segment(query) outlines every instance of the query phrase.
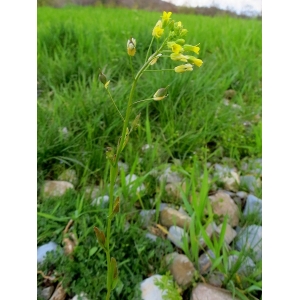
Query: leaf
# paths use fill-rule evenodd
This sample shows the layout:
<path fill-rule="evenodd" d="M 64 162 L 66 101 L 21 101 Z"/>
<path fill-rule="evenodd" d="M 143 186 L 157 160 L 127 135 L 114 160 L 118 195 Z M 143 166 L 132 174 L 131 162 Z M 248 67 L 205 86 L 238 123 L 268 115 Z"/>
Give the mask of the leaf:
<path fill-rule="evenodd" d="M 111 259 L 111 277 L 112 287 L 112 291 L 117 286 L 118 280 L 118 269 L 116 260 L 113 256 Z"/>
<path fill-rule="evenodd" d="M 126 133 L 124 141 L 122 147 L 122 152 L 128 142 L 129 138 L 130 131 L 129 130 L 127 126 L 126 131 Z"/>
<path fill-rule="evenodd" d="M 130 132 L 131 132 L 136 129 L 139 125 L 139 122 L 141 114 L 140 112 L 135 118 L 131 125 L 131 129 Z"/>
<path fill-rule="evenodd" d="M 89 253 L 89 257 L 91 257 L 97 252 L 98 248 L 99 247 L 94 247 L 90 249 Z"/>
<path fill-rule="evenodd" d="M 108 217 L 111 218 L 115 215 L 120 211 L 120 197 L 117 197 L 114 202 L 113 206 L 113 210 L 111 215 Z"/>
<path fill-rule="evenodd" d="M 106 240 L 104 232 L 100 230 L 96 227 L 94 227 L 94 229 L 98 242 L 102 248 L 106 251 L 105 242 Z"/>

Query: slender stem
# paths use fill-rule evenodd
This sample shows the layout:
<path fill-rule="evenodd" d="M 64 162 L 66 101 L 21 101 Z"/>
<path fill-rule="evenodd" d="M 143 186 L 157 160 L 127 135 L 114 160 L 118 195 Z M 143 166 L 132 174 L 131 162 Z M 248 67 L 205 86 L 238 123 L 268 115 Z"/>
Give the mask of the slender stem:
<path fill-rule="evenodd" d="M 152 36 L 152 39 L 149 46 L 146 56 L 145 62 L 144 63 L 148 62 L 147 61 L 150 50 L 151 49 L 154 38 L 154 36 Z"/>
<path fill-rule="evenodd" d="M 174 71 L 174 69 L 160 69 L 158 70 L 145 70 L 145 72 L 155 72 L 168 71 Z"/>
<path fill-rule="evenodd" d="M 132 105 L 137 103 L 147 101 L 154 100 L 154 98 L 147 98 L 149 99 L 140 100 L 133 103 L 132 104 Z"/>
<path fill-rule="evenodd" d="M 132 56 L 128 56 L 130 57 L 130 65 L 131 69 L 132 77 L 134 76 L 133 66 L 132 61 Z"/>
<path fill-rule="evenodd" d="M 110 98 L 118 112 L 121 117 L 124 123 L 124 119 L 122 115 L 116 105 L 108 88 L 107 87 L 107 91 L 110 97 Z"/>

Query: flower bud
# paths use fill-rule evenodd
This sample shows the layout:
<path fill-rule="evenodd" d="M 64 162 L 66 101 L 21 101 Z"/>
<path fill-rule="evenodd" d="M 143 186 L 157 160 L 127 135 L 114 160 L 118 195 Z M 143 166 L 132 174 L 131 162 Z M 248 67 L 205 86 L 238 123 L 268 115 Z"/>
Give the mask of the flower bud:
<path fill-rule="evenodd" d="M 162 56 L 162 54 L 158 54 L 157 56 L 153 58 L 151 57 L 148 59 L 152 61 L 148 64 L 153 65 L 157 62 L 157 61 L 160 56 Z"/>
<path fill-rule="evenodd" d="M 181 65 L 174 68 L 176 69 L 174 69 L 176 73 L 182 73 L 188 71 L 193 71 L 193 68 L 191 64 L 184 64 L 186 65 Z"/>
<path fill-rule="evenodd" d="M 168 91 L 168 86 L 165 88 L 161 88 L 158 90 L 157 91 L 154 95 L 153 98 L 155 101 L 159 101 L 162 100 L 168 96 L 167 89 Z"/>
<path fill-rule="evenodd" d="M 180 45 L 184 45 L 185 41 L 184 39 L 179 39 L 175 41 L 177 42 L 176 43 Z"/>
<path fill-rule="evenodd" d="M 200 47 L 197 46 L 200 44 L 198 44 L 194 46 L 186 44 L 186 45 L 183 46 L 184 51 L 189 51 L 193 52 L 197 54 L 199 54 Z"/>
<path fill-rule="evenodd" d="M 129 56 L 134 56 L 136 52 L 136 40 L 134 38 L 130 38 L 130 40 L 128 40 L 127 45 L 127 51 Z"/>
<path fill-rule="evenodd" d="M 104 86 L 106 84 L 108 80 L 107 79 L 105 75 L 100 71 L 99 78 L 99 79 L 103 84 Z"/>

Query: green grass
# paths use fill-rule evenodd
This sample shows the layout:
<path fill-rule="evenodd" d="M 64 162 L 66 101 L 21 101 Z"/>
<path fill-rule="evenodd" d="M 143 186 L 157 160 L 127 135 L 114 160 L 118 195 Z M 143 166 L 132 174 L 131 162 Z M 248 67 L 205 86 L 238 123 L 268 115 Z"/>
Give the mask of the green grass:
<path fill-rule="evenodd" d="M 75 222 L 74 226 L 79 242 L 74 254 L 74 262 L 62 256 L 55 259 L 58 273 L 64 274 L 71 294 L 85 292 L 93 299 L 97 299 L 98 295 L 105 292 L 105 275 L 106 265 L 104 253 L 90 250 L 97 246 L 93 226 L 104 227 L 105 209 L 95 209 L 86 201 L 82 201 L 84 186 L 92 184 L 103 184 L 106 191 L 108 182 L 108 165 L 105 152 L 106 146 L 115 146 L 121 133 L 122 121 L 99 80 L 98 76 L 100 68 L 111 81 L 110 88 L 119 109 L 124 116 L 132 77 L 126 45 L 128 39 L 133 36 L 137 42 L 137 54 L 132 58 L 135 71 L 143 63 L 151 37 L 151 31 L 161 14 L 151 12 L 114 8 L 94 7 L 38 8 L 38 104 L 37 108 L 38 122 L 38 147 L 37 152 L 39 189 L 45 179 L 56 179 L 63 170 L 71 168 L 76 170 L 79 180 L 75 192 L 54 200 L 46 201 L 38 195 L 38 245 L 53 240 L 62 243 L 62 231 L 71 217 Z M 122 212 L 113 223 L 113 253 L 120 265 L 120 278 L 122 283 L 113 295 L 117 299 L 133 299 L 135 286 L 149 274 L 162 271 L 161 258 L 172 250 L 169 242 L 155 248 L 152 242 L 143 237 L 144 231 L 139 228 L 137 220 L 131 217 L 136 211 L 134 204 L 148 209 L 157 207 L 164 195 L 154 177 L 148 173 L 153 169 L 180 158 L 182 166 L 178 168 L 191 181 L 191 192 L 195 194 L 195 184 L 205 162 L 218 162 L 224 157 L 231 157 L 238 167 L 244 157 L 262 157 L 262 133 L 261 114 L 262 56 L 262 40 L 261 21 L 248 19 L 236 19 L 228 17 L 211 17 L 191 15 L 175 15 L 176 20 L 180 20 L 189 31 L 186 39 L 192 46 L 200 42 L 200 57 L 204 63 L 202 67 L 190 73 L 176 74 L 172 72 L 152 73 L 147 71 L 139 81 L 134 101 L 152 97 L 156 90 L 169 84 L 169 97 L 160 102 L 142 102 L 134 105 L 134 115 L 141 113 L 140 127 L 131 136 L 121 159 L 130 166 L 129 172 L 140 175 L 147 191 L 139 197 L 131 197 L 129 203 L 122 208 Z M 218 241 L 211 245 L 218 255 L 216 269 L 226 272 L 226 257 Z M 223 104 L 224 92 L 233 88 L 237 93 L 228 106 Z M 175 68 L 174 62 L 161 58 L 157 68 Z M 227 281 L 228 289 L 240 288 L 234 276 Z M 153 151 L 142 152 L 141 147 L 146 143 L 154 145 Z M 197 206 L 196 202 L 190 205 L 186 202 L 186 208 L 191 213 Z M 197 220 L 203 218 L 203 206 L 193 218 Z M 190 257 L 196 259 L 197 248 L 194 244 Z M 130 221 L 130 231 L 124 232 L 124 226 L 126 220 Z M 128 191 L 123 183 L 121 193 L 129 197 Z M 255 295 L 256 285 L 252 283 L 254 287 L 245 295 Z M 50 262 L 46 264 L 47 271 L 53 267 Z M 152 205 L 149 198 L 155 198 L 156 204 Z M 193 234 L 197 234 L 200 229 L 197 225 Z M 68 136 L 61 131 L 67 127 Z M 251 126 L 245 126 L 244 122 L 250 122 Z M 145 265 L 146 260 L 152 267 Z M 132 259 L 137 259 L 133 266 Z M 120 180 L 124 182 L 124 174 Z"/>

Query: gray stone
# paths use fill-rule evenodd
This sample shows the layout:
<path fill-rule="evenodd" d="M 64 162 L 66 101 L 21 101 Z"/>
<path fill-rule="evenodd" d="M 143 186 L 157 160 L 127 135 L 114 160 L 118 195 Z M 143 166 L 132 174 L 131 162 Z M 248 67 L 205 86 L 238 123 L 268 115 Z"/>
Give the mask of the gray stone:
<path fill-rule="evenodd" d="M 205 231 L 208 237 L 211 238 L 213 233 L 216 231 L 217 227 L 215 223 L 213 222 L 211 223 L 206 227 Z M 204 248 L 208 246 L 206 244 L 203 237 L 201 236 L 200 235 L 199 242 L 200 247 L 204 249 Z"/>
<path fill-rule="evenodd" d="M 208 251 L 202 254 L 201 255 L 198 260 L 199 270 L 201 275 L 205 275 L 208 274 L 212 265 L 212 261 L 215 257 L 214 253 L 210 250 L 208 250 Z"/>
<path fill-rule="evenodd" d="M 63 181 L 45 181 L 45 183 L 43 187 L 43 196 L 46 197 L 55 197 L 64 195 L 69 189 L 74 189 L 74 185 L 69 182 Z"/>
<path fill-rule="evenodd" d="M 85 191 L 85 197 L 89 199 L 95 199 L 101 196 L 102 193 L 99 186 L 86 186 Z"/>
<path fill-rule="evenodd" d="M 241 199 L 245 199 L 248 195 L 246 192 L 242 191 L 238 191 L 236 194 L 236 196 L 237 196 Z"/>
<path fill-rule="evenodd" d="M 167 294 L 166 293 L 166 291 L 164 291 L 160 290 L 158 286 L 155 283 L 155 279 L 156 279 L 160 280 L 162 276 L 157 274 L 148 278 L 141 282 L 140 287 L 142 293 L 141 298 L 142 296 L 142 300 L 163 300 L 163 295 Z"/>
<path fill-rule="evenodd" d="M 141 210 L 139 214 L 140 215 L 140 219 L 142 224 L 142 228 L 144 228 L 144 229 L 151 225 L 151 223 L 155 221 L 156 210 L 154 209 L 152 210 Z"/>
<path fill-rule="evenodd" d="M 127 174 L 129 169 L 129 166 L 127 164 L 120 161 L 118 163 L 119 170 L 123 170 L 125 174 Z"/>
<path fill-rule="evenodd" d="M 182 179 L 179 173 L 175 172 L 171 170 L 171 166 L 168 166 L 164 171 L 163 173 L 158 179 L 160 183 L 164 182 L 169 183 L 177 183 L 182 181 Z"/>
<path fill-rule="evenodd" d="M 207 283 L 208 283 L 213 286 L 221 288 L 225 279 L 224 273 L 223 275 L 222 273 L 215 271 L 212 272 L 212 273 L 208 275 L 206 279 L 207 279 Z"/>
<path fill-rule="evenodd" d="M 146 235 L 145 236 L 149 239 L 155 242 L 157 240 L 157 236 L 150 233 L 146 233 Z"/>
<path fill-rule="evenodd" d="M 185 229 L 185 226 L 188 230 L 191 220 L 192 219 L 184 214 L 183 214 L 172 208 L 168 207 L 167 207 L 160 212 L 160 220 L 161 224 L 167 227 L 168 227 L 175 225 Z"/>
<path fill-rule="evenodd" d="M 71 299 L 74 300 L 90 300 L 88 299 L 86 294 L 82 292 L 82 293 L 79 294 L 81 295 L 76 295 Z"/>
<path fill-rule="evenodd" d="M 256 220 L 260 221 L 261 223 L 262 219 L 262 200 L 250 194 L 247 198 L 246 203 L 246 205 L 243 212 L 244 216 L 248 216 L 254 213 L 257 218 Z"/>
<path fill-rule="evenodd" d="M 43 299 L 48 300 L 49 300 L 54 291 L 54 286 L 50 286 L 45 288 L 41 291 L 40 295 Z"/>
<path fill-rule="evenodd" d="M 251 175 L 240 176 L 240 186 L 248 191 L 252 193 L 254 193 L 256 190 L 257 189 L 261 188 L 261 181 L 259 178 L 255 178 L 255 176 Z"/>
<path fill-rule="evenodd" d="M 255 269 L 255 264 L 251 258 L 246 256 L 247 257 L 244 257 L 239 268 L 238 267 L 237 273 L 241 276 L 248 276 L 252 274 Z M 228 257 L 228 267 L 229 271 L 233 269 L 239 257 L 236 255 L 232 255 Z"/>
<path fill-rule="evenodd" d="M 174 279 L 178 285 L 184 288 L 185 288 L 189 287 L 192 283 L 194 275 L 196 271 L 192 263 L 188 258 L 188 257 L 183 254 L 175 254 L 171 253 L 166 256 L 166 260 L 168 264 L 168 268 L 173 276 Z"/>
<path fill-rule="evenodd" d="M 103 208 L 104 208 L 108 207 L 109 203 L 109 196 L 107 195 L 103 195 L 105 196 L 99 196 L 101 197 L 94 198 L 91 204 L 91 205 L 95 206 L 99 206 Z"/>
<path fill-rule="evenodd" d="M 239 233 L 236 238 L 236 247 L 239 251 L 243 249 L 249 250 L 254 253 L 253 254 L 253 258 L 255 262 L 261 260 L 262 256 L 262 226 L 255 225 L 251 225 L 247 227 L 242 229 Z"/>
<path fill-rule="evenodd" d="M 177 226 L 172 226 L 169 228 L 169 232 L 167 238 L 172 242 L 178 247 L 182 249 L 183 241 L 183 237 L 185 234 L 188 240 L 189 240 L 188 234 L 181 228 Z"/>
<path fill-rule="evenodd" d="M 233 227 L 237 226 L 239 222 L 239 209 L 238 207 L 230 196 L 223 192 L 218 192 L 214 195 L 209 197 L 212 207 L 213 213 L 219 216 L 224 216 L 228 215 L 228 224 L 229 224 Z"/>
<path fill-rule="evenodd" d="M 228 291 L 224 289 L 222 289 L 206 284 L 202 283 L 198 283 L 196 287 L 193 288 L 190 300 L 231 300 L 233 299 L 232 294 Z M 235 297 L 236 300 L 239 300 L 237 299 L 239 298 Z"/>
<path fill-rule="evenodd" d="M 78 181 L 78 178 L 76 174 L 76 171 L 71 169 L 70 169 L 63 171 L 58 178 L 58 180 L 62 181 L 66 181 L 72 183 L 73 185 L 77 185 Z"/>
<path fill-rule="evenodd" d="M 224 239 L 225 241 L 228 245 L 233 241 L 237 234 L 235 230 L 228 224 L 227 224 L 225 232 L 225 237 Z M 219 235 L 221 232 L 222 228 L 222 224 L 221 224 L 217 227 L 216 231 Z"/>
<path fill-rule="evenodd" d="M 138 187 L 135 187 L 135 181 L 139 179 L 139 177 L 137 175 L 133 174 L 129 174 L 125 177 L 126 185 L 129 186 L 129 191 L 133 191 L 134 188 L 135 190 L 135 192 L 138 193 L 145 190 L 145 186 L 142 182 Z"/>
<path fill-rule="evenodd" d="M 57 244 L 51 241 L 51 242 L 48 243 L 41 246 L 37 248 L 37 263 L 43 263 L 43 262 L 45 259 L 47 252 L 54 251 L 56 251 L 57 247 Z"/>

